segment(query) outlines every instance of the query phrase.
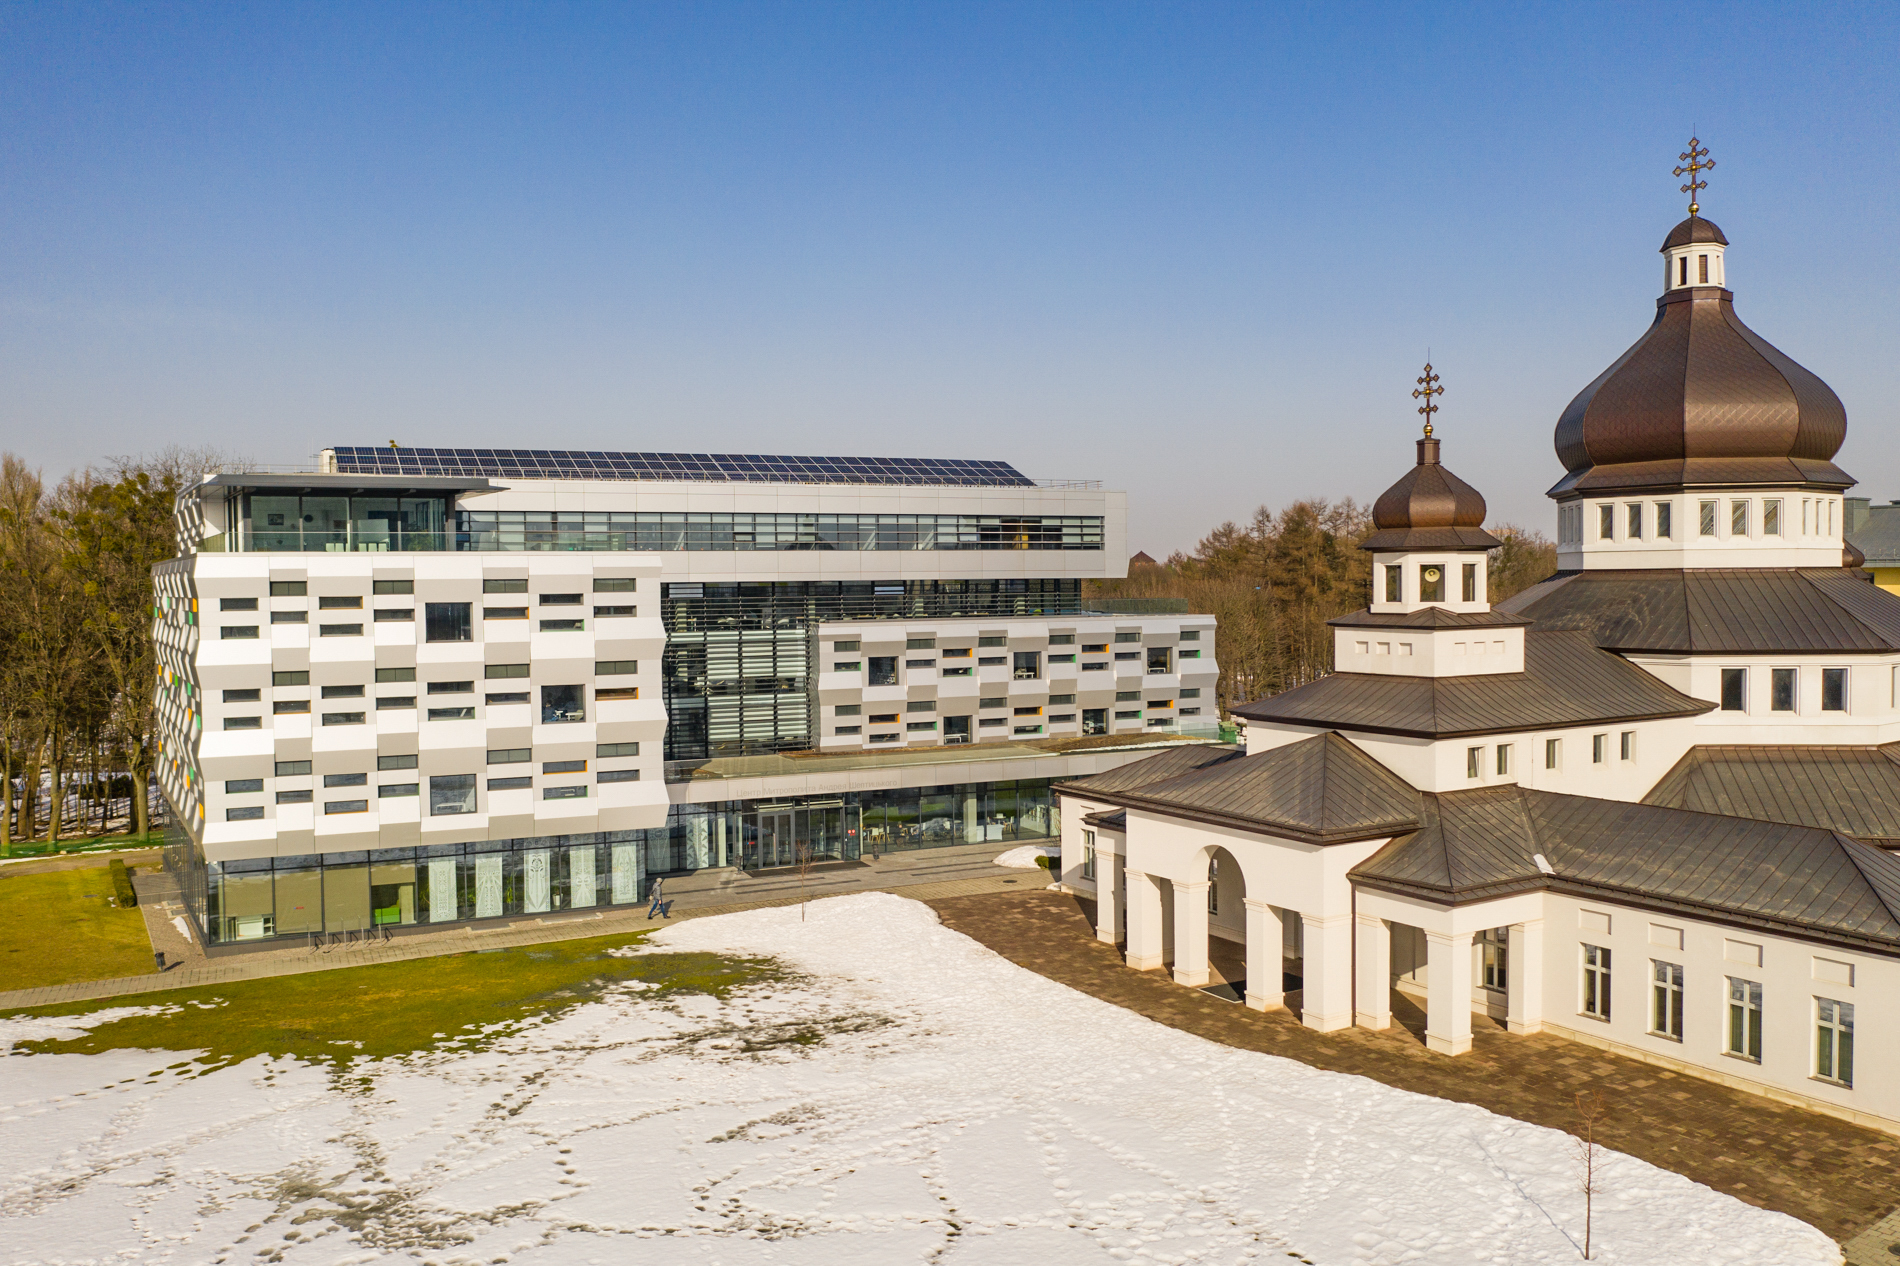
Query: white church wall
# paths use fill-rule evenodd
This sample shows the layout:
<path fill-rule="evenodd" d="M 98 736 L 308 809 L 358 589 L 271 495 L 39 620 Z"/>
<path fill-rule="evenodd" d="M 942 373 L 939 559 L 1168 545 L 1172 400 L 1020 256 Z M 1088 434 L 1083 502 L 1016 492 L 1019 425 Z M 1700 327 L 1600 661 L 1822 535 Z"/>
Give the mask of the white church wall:
<path fill-rule="evenodd" d="M 1900 700 L 1896 696 L 1896 676 L 1900 674 L 1900 655 L 1802 655 L 1744 656 L 1631 656 L 1631 661 L 1683 693 L 1717 704 L 1717 708 L 1695 719 L 1695 744 L 1820 744 L 1873 745 L 1900 740 Z M 1722 709 L 1724 669 L 1744 671 L 1742 710 Z M 1831 709 L 1824 705 L 1825 670 L 1846 671 L 1845 708 Z M 1794 708 L 1783 710 L 1775 708 L 1774 670 L 1791 670 L 1795 673 Z"/>
<path fill-rule="evenodd" d="M 1839 567 L 1842 559 L 1844 526 L 1842 499 L 1791 487 L 1779 489 L 1698 490 L 1658 495 L 1597 496 L 1565 502 L 1558 507 L 1558 569 L 1633 569 Z M 1704 503 L 1713 505 L 1713 519 L 1704 520 Z M 1609 512 L 1609 532 L 1605 534 L 1605 511 Z M 1667 513 L 1668 535 L 1660 527 Z"/>

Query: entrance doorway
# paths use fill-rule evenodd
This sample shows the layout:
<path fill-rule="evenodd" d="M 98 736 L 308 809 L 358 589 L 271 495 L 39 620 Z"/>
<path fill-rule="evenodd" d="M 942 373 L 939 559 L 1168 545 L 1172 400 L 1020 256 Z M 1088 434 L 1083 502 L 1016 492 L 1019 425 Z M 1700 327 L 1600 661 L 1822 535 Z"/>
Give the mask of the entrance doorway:
<path fill-rule="evenodd" d="M 855 860 L 860 856 L 859 809 L 836 802 L 802 807 L 765 807 L 742 816 L 741 869 L 752 871 L 797 865 L 803 854 L 815 862 Z"/>

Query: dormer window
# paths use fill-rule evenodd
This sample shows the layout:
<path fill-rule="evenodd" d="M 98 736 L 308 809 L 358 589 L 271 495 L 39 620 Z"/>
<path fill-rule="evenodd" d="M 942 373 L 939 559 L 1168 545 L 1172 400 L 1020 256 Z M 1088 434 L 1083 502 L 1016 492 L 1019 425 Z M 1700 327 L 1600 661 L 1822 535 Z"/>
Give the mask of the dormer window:
<path fill-rule="evenodd" d="M 1643 506 L 1639 503 L 1631 503 L 1626 507 L 1627 513 L 1627 535 L 1629 539 L 1636 540 L 1640 539 L 1644 536 L 1643 513 Z"/>
<path fill-rule="evenodd" d="M 1670 502 L 1657 502 L 1656 507 L 1656 535 L 1658 539 L 1669 539 L 1672 535 L 1672 507 Z"/>
<path fill-rule="evenodd" d="M 1770 535 L 1777 536 L 1781 535 L 1781 515 L 1782 501 L 1778 499 L 1765 499 L 1762 520 L 1762 528 L 1764 535 Z"/>
<path fill-rule="evenodd" d="M 1599 507 L 1599 539 L 1606 540 L 1614 539 L 1614 506 L 1605 504 Z"/>
<path fill-rule="evenodd" d="M 1736 500 L 1731 502 L 1731 527 L 1730 532 L 1732 536 L 1745 537 L 1749 536 L 1749 502 L 1745 500 Z"/>

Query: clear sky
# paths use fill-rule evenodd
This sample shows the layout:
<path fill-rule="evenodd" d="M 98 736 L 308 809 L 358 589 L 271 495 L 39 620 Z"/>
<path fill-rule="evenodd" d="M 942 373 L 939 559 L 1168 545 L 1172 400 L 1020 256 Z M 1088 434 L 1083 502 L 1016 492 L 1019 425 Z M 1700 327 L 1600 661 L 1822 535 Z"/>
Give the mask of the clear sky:
<path fill-rule="evenodd" d="M 1551 529 L 1552 427 L 1565 402 L 1643 332 L 1661 286 L 1658 245 L 1687 205 L 1670 170 L 1694 127 L 1718 160 L 1702 207 L 1729 234 L 1728 275 L 1743 320 L 1836 388 L 1851 420 L 1841 462 L 1876 499 L 1900 497 L 1900 361 L 1894 356 L 1900 7 L 1867 5 L 1280 7 L 1258 4 L 822 4 L 6 5 L 0 21 L 0 443 L 54 474 L 110 454 L 206 443 L 265 462 L 298 463 L 328 444 L 401 443 L 1005 458 L 1035 477 L 1100 478 L 1131 493 L 1131 546 L 1163 555 L 1224 519 L 1305 496 L 1372 498 L 1412 461 L 1413 383 L 1428 347 L 1447 387 L 1439 422 L 1447 464 L 1488 496 L 1494 517 Z"/>

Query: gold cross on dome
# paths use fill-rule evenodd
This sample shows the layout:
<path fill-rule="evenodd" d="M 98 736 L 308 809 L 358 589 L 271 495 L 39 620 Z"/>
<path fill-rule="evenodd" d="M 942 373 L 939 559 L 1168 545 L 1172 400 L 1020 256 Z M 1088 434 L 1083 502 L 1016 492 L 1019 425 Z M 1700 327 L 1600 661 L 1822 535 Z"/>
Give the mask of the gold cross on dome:
<path fill-rule="evenodd" d="M 1444 394 L 1444 388 L 1439 384 L 1440 376 L 1435 373 L 1429 361 L 1424 365 L 1424 374 L 1416 380 L 1419 385 L 1411 395 L 1416 399 L 1421 398 L 1425 401 L 1416 411 L 1426 418 L 1424 429 L 1425 436 L 1430 437 L 1433 433 L 1432 416 L 1439 410 L 1433 398 Z"/>
<path fill-rule="evenodd" d="M 1697 179 L 1698 174 L 1711 169 L 1716 165 L 1713 160 L 1702 161 L 1708 159 L 1709 150 L 1705 147 L 1698 148 L 1698 139 L 1692 136 L 1688 151 L 1679 155 L 1679 159 L 1688 165 L 1675 167 L 1673 174 L 1677 176 L 1690 175 L 1690 181 L 1680 187 L 1680 191 L 1692 195 L 1688 211 L 1693 218 L 1700 211 L 1696 199 L 1696 192 L 1707 187 L 1707 181 Z"/>

